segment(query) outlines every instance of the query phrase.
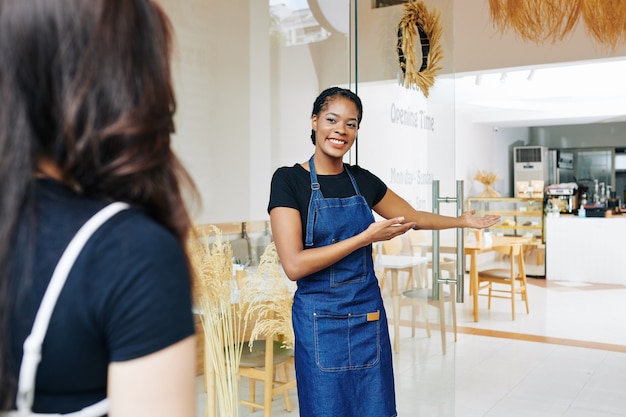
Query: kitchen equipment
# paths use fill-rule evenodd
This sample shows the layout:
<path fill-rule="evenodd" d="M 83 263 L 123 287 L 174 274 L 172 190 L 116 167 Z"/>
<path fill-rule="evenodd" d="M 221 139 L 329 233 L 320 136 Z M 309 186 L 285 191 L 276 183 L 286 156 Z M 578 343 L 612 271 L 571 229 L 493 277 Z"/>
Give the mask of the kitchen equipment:
<path fill-rule="evenodd" d="M 554 185 L 556 186 L 550 186 L 546 188 L 546 194 L 553 207 L 557 206 L 559 213 L 573 213 L 578 207 L 578 195 L 575 188 L 571 186 L 562 185 L 564 186 Z"/>
<path fill-rule="evenodd" d="M 554 184 L 565 183 L 574 181 L 574 153 L 571 151 L 567 151 L 554 149 L 548 151 L 548 168 L 549 172 L 548 179 L 548 184 Z"/>
<path fill-rule="evenodd" d="M 611 191 L 608 198 L 607 199 L 607 211 L 611 211 L 615 214 L 619 214 L 620 212 L 620 205 L 621 207 L 620 201 L 616 196 L 617 193 L 615 191 Z"/>
<path fill-rule="evenodd" d="M 606 211 L 607 211 L 605 206 L 599 204 L 597 205 L 585 206 L 586 217 L 605 217 Z"/>

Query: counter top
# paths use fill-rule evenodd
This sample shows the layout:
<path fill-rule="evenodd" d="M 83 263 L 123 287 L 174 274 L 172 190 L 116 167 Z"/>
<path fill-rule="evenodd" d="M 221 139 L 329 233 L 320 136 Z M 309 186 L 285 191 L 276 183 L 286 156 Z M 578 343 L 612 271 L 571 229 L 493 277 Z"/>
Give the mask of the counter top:
<path fill-rule="evenodd" d="M 616 215 L 607 218 L 601 217 L 580 218 L 572 215 L 557 217 L 546 217 L 546 279 L 555 280 L 581 282 L 589 282 L 626 285 L 626 274 L 624 264 L 624 245 L 626 234 L 626 215 Z"/>
<path fill-rule="evenodd" d="M 550 217 L 555 219 L 562 218 L 578 218 L 582 220 L 587 219 L 626 219 L 626 213 L 614 214 L 613 213 L 608 216 L 600 217 L 579 217 L 578 215 L 574 214 L 566 214 L 560 213 L 559 216 L 555 217 L 546 216 L 546 218 Z"/>

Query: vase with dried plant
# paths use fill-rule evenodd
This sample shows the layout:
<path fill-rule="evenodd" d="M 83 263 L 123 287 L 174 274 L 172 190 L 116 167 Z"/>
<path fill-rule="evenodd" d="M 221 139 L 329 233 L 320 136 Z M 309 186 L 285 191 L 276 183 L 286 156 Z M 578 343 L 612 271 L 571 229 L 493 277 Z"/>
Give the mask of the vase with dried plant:
<path fill-rule="evenodd" d="M 239 367 L 248 325 L 243 305 L 237 298 L 245 297 L 245 288 L 240 288 L 233 274 L 232 249 L 228 242 L 223 242 L 220 229 L 215 226 L 204 228 L 201 237 L 196 232 L 189 242 L 188 251 L 194 276 L 194 299 L 196 307 L 199 311 L 204 332 L 205 352 L 205 376 L 210 372 L 215 378 L 216 403 L 221 417 L 237 417 L 239 413 Z M 215 404 L 207 404 L 207 407 L 215 407 Z"/>
<path fill-rule="evenodd" d="M 293 297 L 296 284 L 288 279 L 282 269 L 274 243 L 272 241 L 266 248 L 262 256 L 256 273 L 247 275 L 244 284 L 246 288 L 244 301 L 247 305 L 246 318 L 250 324 L 254 322 L 249 342 L 243 353 L 240 376 L 248 378 L 250 385 L 249 398 L 241 400 L 242 404 L 249 405 L 251 413 L 258 408 L 264 410 L 267 416 L 274 398 L 280 394 L 284 396 L 284 410 L 292 411 L 289 390 L 296 388 L 296 381 L 292 371 L 293 365 L 293 347 L 295 338 L 293 329 L 292 316 Z M 259 402 L 255 397 L 255 382 L 263 383 L 263 400 Z"/>
<path fill-rule="evenodd" d="M 477 170 L 474 179 L 480 182 L 485 186 L 485 190 L 483 192 L 479 197 L 500 197 L 500 193 L 497 192 L 493 187 L 494 183 L 499 179 L 498 174 L 492 171 L 482 170 Z"/>
<path fill-rule="evenodd" d="M 247 289 L 245 293 L 246 301 L 249 306 L 246 311 L 248 321 L 255 320 L 249 342 L 250 346 L 261 336 L 275 335 L 281 338 L 282 348 L 289 349 L 293 348 L 294 340 L 294 335 L 292 319 L 293 289 L 289 284 L 290 282 L 282 271 L 274 242 L 271 242 L 266 248 L 262 256 L 256 273 L 248 277 L 246 284 Z M 271 302 L 262 302 L 267 299 Z"/>

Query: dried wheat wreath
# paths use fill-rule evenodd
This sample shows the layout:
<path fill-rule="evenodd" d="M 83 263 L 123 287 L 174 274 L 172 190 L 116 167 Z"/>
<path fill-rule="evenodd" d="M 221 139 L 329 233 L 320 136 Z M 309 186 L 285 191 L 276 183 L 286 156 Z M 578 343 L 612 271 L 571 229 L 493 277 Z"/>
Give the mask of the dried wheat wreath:
<path fill-rule="evenodd" d="M 398 26 L 398 36 L 397 49 L 399 64 L 403 74 L 405 88 L 418 87 L 427 98 L 429 94 L 429 90 L 434 84 L 436 75 L 442 68 L 439 64 L 443 57 L 443 51 L 440 43 L 442 32 L 440 21 L 441 11 L 430 12 L 423 2 L 412 1 L 404 6 L 404 15 Z M 415 45 L 415 39 L 419 39 L 422 53 L 422 62 L 418 68 Z"/>

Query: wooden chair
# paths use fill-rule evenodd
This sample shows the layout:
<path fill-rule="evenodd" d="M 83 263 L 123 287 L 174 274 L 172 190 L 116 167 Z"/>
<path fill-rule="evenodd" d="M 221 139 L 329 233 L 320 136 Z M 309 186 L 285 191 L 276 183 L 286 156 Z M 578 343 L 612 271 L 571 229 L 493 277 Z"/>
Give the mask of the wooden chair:
<path fill-rule="evenodd" d="M 281 343 L 270 336 L 264 339 L 255 341 L 251 349 L 246 341 L 243 346 L 239 367 L 239 376 L 249 378 L 249 399 L 240 399 L 240 403 L 249 406 L 251 413 L 260 408 L 264 410 L 264 417 L 271 417 L 273 399 L 282 393 L 285 411 L 292 411 L 292 405 L 288 390 L 296 387 L 295 375 L 290 371 L 293 367 L 293 350 L 283 348 Z M 212 417 L 217 416 L 217 405 L 215 375 L 208 359 L 205 363 L 205 390 L 207 394 L 207 402 L 206 417 Z M 263 383 L 263 395 L 262 402 L 256 402 L 256 384 L 257 380 Z M 266 349 L 268 343 L 272 345 L 273 349 Z"/>
<path fill-rule="evenodd" d="M 245 289 L 246 296 L 255 301 L 246 313 L 246 317 L 252 322 L 251 347 L 246 343 L 242 352 L 239 368 L 240 376 L 249 378 L 249 399 L 240 399 L 241 403 L 249 406 L 251 413 L 260 408 L 264 410 L 264 417 L 271 417 L 272 399 L 283 393 L 284 410 L 292 411 L 289 389 L 296 388 L 295 372 L 290 372 L 294 364 L 292 348 L 286 348 L 293 345 L 293 326 L 291 320 L 291 308 L 293 301 L 293 293 L 287 286 L 288 281 L 280 267 L 275 245 L 272 243 L 265 248 L 257 272 L 240 285 Z M 257 380 L 263 384 L 263 401 L 257 401 L 255 397 Z M 259 303 L 258 299 L 267 301 Z"/>
<path fill-rule="evenodd" d="M 492 297 L 510 299 L 511 301 L 512 320 L 515 320 L 515 302 L 516 294 L 520 294 L 522 299 L 525 303 L 527 315 L 529 311 L 526 276 L 524 264 L 524 252 L 522 244 L 513 244 L 504 246 L 497 246 L 492 249 L 497 252 L 503 255 L 509 264 L 508 268 L 492 268 L 478 271 L 479 295 L 488 297 L 488 308 L 491 309 L 491 301 Z M 489 291 L 485 294 L 484 292 L 485 288 Z M 508 287 L 503 290 L 503 286 Z"/>
<path fill-rule="evenodd" d="M 273 336 L 268 336 L 263 340 L 258 340 L 253 343 L 252 350 L 246 344 L 243 350 L 239 370 L 240 376 L 249 378 L 249 399 L 241 399 L 242 404 L 250 406 L 250 411 L 253 412 L 257 409 L 264 409 L 264 417 L 271 417 L 272 401 L 276 396 L 283 394 L 284 410 L 293 411 L 288 389 L 296 388 L 295 376 L 291 371 L 293 364 L 293 350 L 282 348 L 280 341 L 275 340 Z M 261 381 L 263 385 L 263 398 L 261 403 L 256 401 L 256 381 Z M 273 347 L 268 349 L 268 345 Z"/>

